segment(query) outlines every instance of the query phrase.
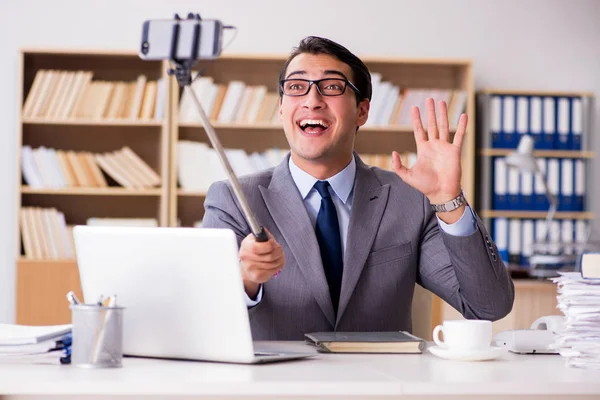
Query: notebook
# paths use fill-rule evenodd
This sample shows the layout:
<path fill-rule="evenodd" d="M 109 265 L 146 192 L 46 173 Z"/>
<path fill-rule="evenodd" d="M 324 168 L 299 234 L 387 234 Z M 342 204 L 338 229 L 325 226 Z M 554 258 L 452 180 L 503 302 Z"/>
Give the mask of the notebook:
<path fill-rule="evenodd" d="M 66 334 L 71 332 L 71 324 L 62 325 L 42 326 L 34 326 L 7 324 L 0 324 L 0 346 L 11 346 L 35 344 L 49 340 L 59 338 Z"/>
<path fill-rule="evenodd" d="M 316 347 L 318 351 L 334 353 L 421 353 L 425 347 L 425 341 L 405 331 L 390 331 L 388 332 L 317 332 L 305 334 L 306 341 Z"/>

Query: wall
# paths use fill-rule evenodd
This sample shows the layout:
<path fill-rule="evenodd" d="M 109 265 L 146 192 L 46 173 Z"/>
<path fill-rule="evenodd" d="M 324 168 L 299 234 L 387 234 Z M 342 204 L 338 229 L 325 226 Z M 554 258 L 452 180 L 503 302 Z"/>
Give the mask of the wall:
<path fill-rule="evenodd" d="M 233 52 L 286 53 L 305 35 L 326 36 L 343 44 L 359 55 L 379 56 L 471 58 L 475 63 L 476 88 L 505 88 L 541 90 L 591 91 L 600 97 L 600 23 L 600 2 L 593 0 L 453 0 L 431 0 L 424 2 L 401 0 L 305 0 L 301 2 L 270 0 L 155 1 L 115 0 L 93 1 L 4 0 L 0 17 L 0 169 L 0 322 L 12 322 L 14 318 L 14 263 L 17 245 L 15 235 L 16 213 L 15 206 L 16 194 L 15 149 L 18 106 L 15 101 L 18 84 L 17 54 L 20 48 L 77 48 L 138 49 L 142 20 L 153 18 L 171 18 L 174 13 L 199 12 L 205 18 L 218 18 L 239 28 L 238 36 L 227 50 Z M 596 103 L 596 125 L 600 128 L 600 105 Z M 600 188 L 596 188 L 595 198 L 600 198 Z"/>

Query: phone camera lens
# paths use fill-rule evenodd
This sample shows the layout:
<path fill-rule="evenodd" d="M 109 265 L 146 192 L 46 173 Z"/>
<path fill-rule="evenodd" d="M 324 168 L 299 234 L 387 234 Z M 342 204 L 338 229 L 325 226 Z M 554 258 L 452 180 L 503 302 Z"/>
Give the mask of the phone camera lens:
<path fill-rule="evenodd" d="M 141 50 L 143 54 L 147 54 L 149 50 L 149 43 L 147 42 L 143 42 L 142 44 L 142 48 Z"/>

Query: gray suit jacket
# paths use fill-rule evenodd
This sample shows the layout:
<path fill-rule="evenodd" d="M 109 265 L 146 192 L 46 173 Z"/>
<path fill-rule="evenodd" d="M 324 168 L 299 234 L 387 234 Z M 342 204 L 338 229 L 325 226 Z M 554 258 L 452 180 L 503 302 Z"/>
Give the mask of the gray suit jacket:
<path fill-rule="evenodd" d="M 441 297 L 467 318 L 496 320 L 508 314 L 513 307 L 514 287 L 496 247 L 479 218 L 477 222 L 478 230 L 470 236 L 456 237 L 442 232 L 426 197 L 402 181 L 395 173 L 366 166 L 355 153 L 357 167 L 344 263 L 338 314 L 334 312 L 315 234 L 302 199 L 289 171 L 288 158 L 275 168 L 244 177 L 240 182 L 259 223 L 270 231 L 285 252 L 286 263 L 281 273 L 264 284 L 262 302 L 249 310 L 253 340 L 303 340 L 303 333 L 319 331 L 411 331 L 411 303 L 416 282 Z M 230 186 L 224 182 L 217 182 L 210 187 L 205 202 L 204 228 L 230 228 L 236 233 L 239 242 L 251 232 Z"/>

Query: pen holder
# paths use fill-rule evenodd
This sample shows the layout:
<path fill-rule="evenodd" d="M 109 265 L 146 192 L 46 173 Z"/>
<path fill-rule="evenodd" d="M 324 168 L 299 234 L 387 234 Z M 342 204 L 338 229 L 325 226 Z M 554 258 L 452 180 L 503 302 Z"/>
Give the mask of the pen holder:
<path fill-rule="evenodd" d="M 71 365 L 83 368 L 104 368 L 121 367 L 123 352 L 122 348 L 123 336 L 123 307 L 108 307 L 85 304 L 70 305 L 72 313 L 72 336 Z"/>

